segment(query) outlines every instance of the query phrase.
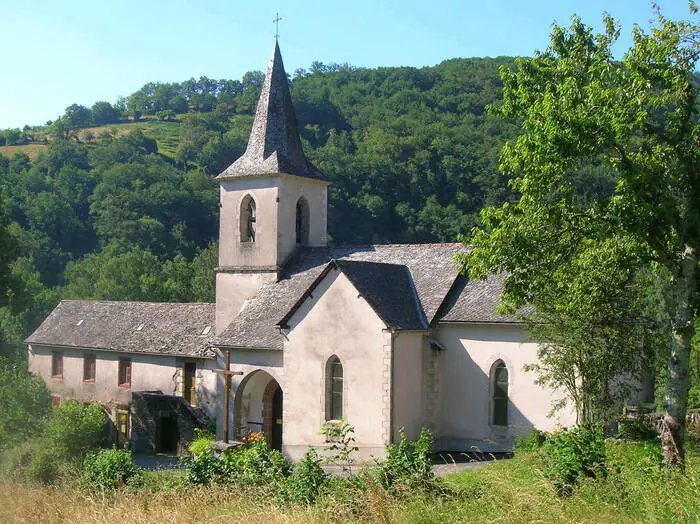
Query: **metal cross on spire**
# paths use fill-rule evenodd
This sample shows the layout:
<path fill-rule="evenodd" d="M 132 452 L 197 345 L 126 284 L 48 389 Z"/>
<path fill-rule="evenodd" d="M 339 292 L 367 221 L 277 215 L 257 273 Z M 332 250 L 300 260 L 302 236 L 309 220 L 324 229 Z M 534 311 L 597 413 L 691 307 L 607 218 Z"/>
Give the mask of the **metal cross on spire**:
<path fill-rule="evenodd" d="M 277 11 L 276 16 L 277 17 L 273 20 L 273 24 L 274 22 L 276 26 L 275 39 L 278 40 L 279 36 L 278 25 L 279 27 L 279 21 L 283 20 L 281 19 L 283 18 L 279 17 L 279 13 Z"/>

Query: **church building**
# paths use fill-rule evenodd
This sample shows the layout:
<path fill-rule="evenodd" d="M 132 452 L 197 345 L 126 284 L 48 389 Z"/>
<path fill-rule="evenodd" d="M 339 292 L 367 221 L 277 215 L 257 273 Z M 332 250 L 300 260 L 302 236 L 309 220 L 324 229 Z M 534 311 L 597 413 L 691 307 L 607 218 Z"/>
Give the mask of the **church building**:
<path fill-rule="evenodd" d="M 360 457 L 382 456 L 386 445 L 397 440 L 400 431 L 415 439 L 423 426 L 433 431 L 438 449 L 453 451 L 501 451 L 511 449 L 515 435 L 575 423 L 573 412 L 565 409 L 550 417 L 551 406 L 565 395 L 536 385 L 536 376 L 522 369 L 537 360 L 537 348 L 515 316 L 496 314 L 502 284 L 497 277 L 475 282 L 458 273 L 454 256 L 466 248 L 460 244 L 329 246 L 326 240 L 328 179 L 305 157 L 278 43 L 274 44 L 246 152 L 217 177 L 220 187 L 219 265 L 216 269 L 216 304 L 170 304 L 63 300 L 29 339 L 30 370 L 41 374 L 57 397 L 101 402 L 129 415 L 131 444 L 148 441 L 151 449 L 168 439 L 167 432 L 187 433 L 185 410 L 216 420 L 218 438 L 226 431 L 233 439 L 262 431 L 271 446 L 298 460 L 310 446 L 324 447 L 323 424 L 344 420 L 353 425 Z M 226 402 L 223 370 L 230 357 L 231 400 Z M 136 421 L 144 428 L 134 440 Z"/>

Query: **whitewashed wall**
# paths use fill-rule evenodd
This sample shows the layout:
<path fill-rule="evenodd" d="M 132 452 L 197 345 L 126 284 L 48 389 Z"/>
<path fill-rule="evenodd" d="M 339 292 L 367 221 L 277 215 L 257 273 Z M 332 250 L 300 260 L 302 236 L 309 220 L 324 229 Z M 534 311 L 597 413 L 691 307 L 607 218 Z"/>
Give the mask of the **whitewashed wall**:
<path fill-rule="evenodd" d="M 343 416 L 355 429 L 356 444 L 360 449 L 359 456 L 367 458 L 371 455 L 382 456 L 389 437 L 390 413 L 391 334 L 386 331 L 384 324 L 343 273 L 336 269 L 331 271 L 313 292 L 313 297 L 308 299 L 290 319 L 284 351 L 285 376 L 283 414 L 284 412 L 283 449 L 293 459 L 300 458 L 310 446 L 322 447 L 325 439 L 318 433 L 325 422 L 325 384 L 326 364 L 332 355 L 338 356 L 343 366 L 344 379 Z"/>
<path fill-rule="evenodd" d="M 216 364 L 214 360 L 204 359 L 189 359 L 164 355 L 130 354 L 102 351 L 94 351 L 33 345 L 29 347 L 29 371 L 38 374 L 43 378 L 52 394 L 58 395 L 63 399 L 72 399 L 82 402 L 99 402 L 105 404 L 129 404 L 132 392 L 159 390 L 165 394 L 179 396 L 183 395 L 183 366 L 186 361 L 197 362 L 197 395 L 198 405 L 203 408 L 208 415 L 213 417 L 215 413 L 215 404 L 216 380 L 212 370 Z M 131 387 L 127 388 L 118 386 L 119 357 L 129 357 L 132 363 Z M 85 353 L 96 354 L 95 381 L 91 382 L 83 382 L 84 358 Z M 63 352 L 63 378 L 55 378 L 51 376 L 52 354 L 54 350 Z"/>
<path fill-rule="evenodd" d="M 571 409 L 560 410 L 553 418 L 549 416 L 553 402 L 564 397 L 564 393 L 541 387 L 535 384 L 536 376 L 534 372 L 524 372 L 522 366 L 536 362 L 537 345 L 527 341 L 527 334 L 521 327 L 498 324 L 482 325 L 450 324 L 440 325 L 437 335 L 438 339 L 446 348 L 441 354 L 439 437 L 438 447 L 447 450 L 463 450 L 475 447 L 483 451 L 498 451 L 511 449 L 515 435 L 529 432 L 534 428 L 551 431 L 557 424 L 568 426 L 575 424 L 575 415 Z M 491 425 L 492 401 L 492 385 L 489 377 L 493 364 L 500 359 L 508 368 L 509 385 L 508 428 Z"/>

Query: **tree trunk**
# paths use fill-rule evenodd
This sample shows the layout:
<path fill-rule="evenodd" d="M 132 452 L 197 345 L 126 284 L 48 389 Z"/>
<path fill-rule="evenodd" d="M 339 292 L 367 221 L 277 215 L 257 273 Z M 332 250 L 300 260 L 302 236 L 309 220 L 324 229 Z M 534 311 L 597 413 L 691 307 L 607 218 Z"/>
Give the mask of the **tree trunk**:
<path fill-rule="evenodd" d="M 673 335 L 671 351 L 667 370 L 666 411 L 664 419 L 662 438 L 662 449 L 664 466 L 668 468 L 679 467 L 684 467 L 685 463 L 684 439 L 687 399 L 689 384 L 689 367 L 691 344 L 693 333 L 693 302 L 696 294 L 695 283 L 696 260 L 694 248 L 687 246 L 681 260 L 680 271 L 675 289 L 676 311 L 673 327 Z"/>

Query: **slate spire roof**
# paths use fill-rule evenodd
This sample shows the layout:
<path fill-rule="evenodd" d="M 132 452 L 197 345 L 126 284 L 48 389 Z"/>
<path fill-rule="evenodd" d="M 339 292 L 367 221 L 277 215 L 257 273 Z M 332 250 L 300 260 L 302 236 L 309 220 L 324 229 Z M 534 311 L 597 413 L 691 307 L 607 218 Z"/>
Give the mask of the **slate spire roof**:
<path fill-rule="evenodd" d="M 249 176 L 256 176 L 282 173 L 326 181 L 326 177 L 314 166 L 309 162 L 304 154 L 299 133 L 286 75 L 278 43 L 276 40 L 259 100 L 253 125 L 245 153 L 219 175 L 218 180 Z"/>

